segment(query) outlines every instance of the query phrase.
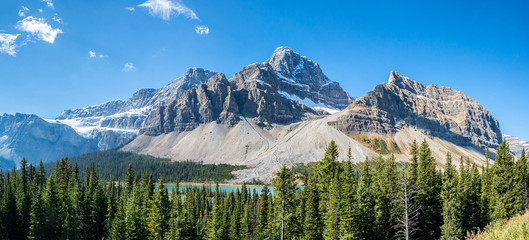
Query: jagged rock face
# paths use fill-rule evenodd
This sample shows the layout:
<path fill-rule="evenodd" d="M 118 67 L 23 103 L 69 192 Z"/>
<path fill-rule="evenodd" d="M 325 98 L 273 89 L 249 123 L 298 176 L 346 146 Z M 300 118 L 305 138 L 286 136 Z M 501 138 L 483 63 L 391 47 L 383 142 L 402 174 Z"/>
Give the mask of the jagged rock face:
<path fill-rule="evenodd" d="M 160 89 L 142 89 L 134 93 L 133 96 L 126 101 L 117 100 L 94 106 L 72 110 L 65 110 L 60 116 L 56 118 L 57 122 L 66 124 L 72 127 L 80 134 L 89 139 L 94 139 L 101 150 L 109 149 L 126 143 L 136 136 L 143 125 L 151 111 L 167 103 L 176 98 L 183 92 L 205 82 L 216 73 L 199 68 L 191 68 L 186 70 L 182 76 Z"/>
<path fill-rule="evenodd" d="M 257 123 L 263 126 L 275 123 L 284 124 L 294 122 L 310 116 L 314 116 L 322 114 L 311 108 L 289 99 L 270 90 L 271 86 L 262 82 L 248 82 L 241 86 L 237 87 L 237 82 L 228 81 L 223 74 L 217 74 L 209 79 L 206 84 L 202 84 L 184 92 L 175 100 L 169 104 L 159 108 L 151 113 L 144 127 L 139 134 L 154 135 L 158 135 L 175 131 L 191 131 L 201 124 L 211 122 L 216 122 L 226 124 L 232 126 L 239 121 L 241 116 L 255 119 Z"/>
<path fill-rule="evenodd" d="M 401 128 L 410 126 L 421 130 L 429 135 L 441 138 L 462 146 L 475 146 L 480 148 L 498 146 L 502 139 L 498 121 L 481 105 L 471 98 L 458 91 L 453 90 L 447 87 L 442 87 L 433 85 L 425 86 L 395 72 L 391 72 L 388 83 L 377 85 L 375 89 L 357 100 L 347 108 L 348 112 L 337 120 L 329 123 L 344 132 L 351 134 L 366 132 L 368 133 L 393 134 Z"/>
<path fill-rule="evenodd" d="M 224 75 L 218 74 L 210 78 L 206 84 L 202 84 L 181 93 L 176 100 L 152 112 L 140 134 L 157 135 L 174 131 L 189 131 L 194 129 L 200 124 L 215 121 L 232 125 L 238 122 L 241 117 L 254 119 L 261 126 L 268 126 L 272 124 L 287 124 L 327 113 L 323 110 L 341 110 L 353 101 L 339 84 L 328 79 L 322 72 L 319 65 L 288 48 L 281 47 L 276 49 L 271 58 L 263 63 L 246 66 L 230 80 L 226 79 Z"/>
<path fill-rule="evenodd" d="M 288 97 L 297 100 L 310 107 L 318 107 L 328 109 L 341 110 L 347 107 L 353 101 L 348 93 L 343 90 L 337 82 L 332 81 L 324 75 L 319 65 L 289 48 L 283 47 L 279 47 L 274 52 L 270 59 L 260 64 L 253 64 L 244 68 L 234 76 L 233 81 L 241 83 L 244 82 L 259 81 L 270 84 L 272 90 L 279 92 Z M 242 85 L 238 84 L 239 88 Z"/>
<path fill-rule="evenodd" d="M 3 114 L 0 118 L 0 162 L 5 162 L 1 165 L 16 163 L 18 165 L 21 159 L 25 156 L 29 163 L 38 164 L 41 159 L 44 162 L 54 161 L 67 156 L 71 156 L 97 150 L 98 149 L 95 143 L 78 135 L 72 128 L 63 124 L 51 123 L 44 120 L 35 115 L 17 114 L 13 115 Z"/>

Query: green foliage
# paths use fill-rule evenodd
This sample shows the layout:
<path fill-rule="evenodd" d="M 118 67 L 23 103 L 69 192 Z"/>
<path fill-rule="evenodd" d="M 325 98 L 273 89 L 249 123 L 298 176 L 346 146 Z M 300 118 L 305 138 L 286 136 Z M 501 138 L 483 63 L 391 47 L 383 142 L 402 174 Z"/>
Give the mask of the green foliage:
<path fill-rule="evenodd" d="M 358 135 L 353 135 L 352 138 L 362 143 L 369 148 L 376 152 L 376 153 L 385 155 L 390 154 L 396 154 L 401 153 L 401 151 L 398 145 L 395 141 L 391 140 L 385 140 L 381 138 L 377 137 L 368 137 L 364 135 L 360 134 Z"/>
<path fill-rule="evenodd" d="M 394 157 L 381 157 L 356 164 L 351 162 L 352 157 L 349 153 L 345 162 L 338 162 L 338 146 L 331 141 L 322 162 L 287 169 L 284 165 L 272 181 L 274 188 L 264 187 L 260 193 L 252 192 L 244 185 L 237 191 L 228 193 L 207 187 L 190 187 L 180 191 L 177 176 L 175 190 L 170 194 L 161 178 L 157 185 L 153 179 L 162 173 L 147 172 L 145 166 L 132 161 L 124 161 L 116 165 L 109 164 L 114 170 L 98 170 L 98 162 L 88 164 L 65 158 L 55 163 L 47 178 L 43 164 L 37 168 L 22 161 L 19 171 L 0 172 L 0 239 L 249 239 L 457 239 L 490 223 L 491 218 L 501 222 L 525 209 L 527 197 L 527 161 L 525 154 L 516 162 L 505 143 L 498 148 L 496 162 L 491 169 L 486 165 L 480 172 L 475 164 L 462 160 L 458 173 L 448 153 L 444 171 L 438 172 L 427 142 L 412 145 L 412 158 L 408 164 L 397 164 Z M 503 232 L 495 239 L 526 239 L 526 233 L 507 234 Z M 117 178 L 109 177 L 104 182 L 99 173 L 115 173 L 119 167 L 122 171 Z M 527 225 L 518 224 L 511 231 L 518 231 Z M 301 179 L 304 183 L 304 189 L 295 184 Z M 81 174 L 79 166 L 85 169 Z"/>
<path fill-rule="evenodd" d="M 443 202 L 443 225 L 441 226 L 442 238 L 445 239 L 451 239 L 455 240 L 460 238 L 462 236 L 461 205 L 460 201 L 463 199 L 459 197 L 458 184 L 458 174 L 455 168 L 452 164 L 452 159 L 450 153 L 448 153 L 446 163 L 442 180 L 443 186 L 442 184 L 441 198 Z"/>
<path fill-rule="evenodd" d="M 522 193 L 522 187 L 520 179 L 516 177 L 515 165 L 513 157 L 510 153 L 509 147 L 505 141 L 497 149 L 495 164 L 492 167 L 492 190 L 491 188 L 492 193 L 490 206 L 491 216 L 491 220 L 508 219 L 521 211 Z"/>
<path fill-rule="evenodd" d="M 126 170 L 130 166 L 134 168 L 135 173 L 134 177 L 140 178 L 142 173 L 147 172 L 153 175 L 154 180 L 162 178 L 169 182 L 184 181 L 224 181 L 234 178 L 232 171 L 245 169 L 245 166 L 235 166 L 224 164 L 205 164 L 193 162 L 172 162 L 168 159 L 159 158 L 115 150 L 104 151 L 89 153 L 74 157 L 69 160 L 72 164 L 77 163 L 79 168 L 84 169 L 88 167 L 93 163 L 98 171 L 99 176 L 106 181 L 112 177 L 120 179 L 127 179 L 128 183 L 132 178 L 125 178 Z M 46 172 L 51 172 L 54 168 L 54 163 L 49 163 L 45 165 Z"/>

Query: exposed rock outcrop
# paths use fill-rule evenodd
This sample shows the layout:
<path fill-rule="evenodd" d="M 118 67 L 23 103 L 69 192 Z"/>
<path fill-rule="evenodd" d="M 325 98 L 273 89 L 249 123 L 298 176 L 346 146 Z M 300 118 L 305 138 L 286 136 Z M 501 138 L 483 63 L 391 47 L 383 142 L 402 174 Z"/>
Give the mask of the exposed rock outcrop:
<path fill-rule="evenodd" d="M 266 126 L 273 123 L 286 124 L 321 114 L 313 109 L 283 96 L 272 90 L 270 85 L 257 81 L 246 82 L 238 86 L 236 82 L 227 80 L 223 74 L 216 74 L 205 83 L 184 92 L 175 100 L 169 104 L 159 108 L 151 113 L 145 125 L 139 134 L 158 135 L 175 131 L 191 131 L 201 124 L 211 122 L 223 123 L 231 126 L 237 123 L 241 117 L 254 118 L 259 125 Z"/>
<path fill-rule="evenodd" d="M 502 142 L 502 137 L 498 122 L 485 108 L 473 99 L 458 91 L 445 87 L 433 85 L 425 86 L 421 84 L 395 72 L 391 72 L 388 83 L 378 85 L 373 90 L 357 100 L 347 108 L 347 114 L 334 121 L 329 123 L 338 129 L 349 134 L 365 133 L 393 134 L 403 127 L 414 127 L 429 135 L 441 138 L 461 146 L 475 146 L 482 149 L 486 147 L 496 147 Z"/>

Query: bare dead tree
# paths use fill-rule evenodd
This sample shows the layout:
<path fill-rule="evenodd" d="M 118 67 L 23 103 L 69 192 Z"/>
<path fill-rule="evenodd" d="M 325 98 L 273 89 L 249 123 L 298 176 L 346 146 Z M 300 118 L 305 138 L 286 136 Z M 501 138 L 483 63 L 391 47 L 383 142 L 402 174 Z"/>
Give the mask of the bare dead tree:
<path fill-rule="evenodd" d="M 399 217 L 394 227 L 396 231 L 395 239 L 401 239 L 410 240 L 414 233 L 418 232 L 420 229 L 418 228 L 419 208 L 415 200 L 416 192 L 413 186 L 408 182 L 407 175 L 407 171 L 408 170 L 404 169 L 402 178 L 400 181 L 401 189 L 400 196 L 394 200 L 398 201 L 396 205 L 398 206 L 399 212 Z"/>

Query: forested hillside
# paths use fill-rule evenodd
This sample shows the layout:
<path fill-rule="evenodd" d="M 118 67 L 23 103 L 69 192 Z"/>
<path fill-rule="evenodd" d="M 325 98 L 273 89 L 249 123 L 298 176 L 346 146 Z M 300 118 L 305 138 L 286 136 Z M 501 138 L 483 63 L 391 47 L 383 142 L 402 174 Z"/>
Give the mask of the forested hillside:
<path fill-rule="evenodd" d="M 102 151 L 83 154 L 69 159 L 70 164 L 77 164 L 79 169 L 85 169 L 89 167 L 93 164 L 97 170 L 98 175 L 104 180 L 108 180 L 112 177 L 119 179 L 125 179 L 125 171 L 130 164 L 135 170 L 139 179 L 143 173 L 149 173 L 156 179 L 162 178 L 169 182 L 184 181 L 223 181 L 231 179 L 235 176 L 230 172 L 237 170 L 244 169 L 244 166 L 234 166 L 226 164 L 205 164 L 194 162 L 172 162 L 168 159 L 155 157 L 116 150 L 116 149 Z M 57 163 L 49 163 L 44 165 L 46 172 L 51 174 Z M 84 177 L 83 173 L 81 173 L 80 177 Z"/>
<path fill-rule="evenodd" d="M 202 188 L 189 188 L 182 192 L 177 190 L 169 193 L 162 178 L 155 184 L 151 175 L 144 174 L 139 180 L 131 166 L 124 174 L 123 184 L 116 184 L 115 179 L 102 180 L 94 165 L 89 166 L 81 178 L 78 166 L 62 158 L 48 178 L 42 165 L 37 168 L 23 161 L 19 172 L 14 170 L 0 175 L 0 239 L 233 239 L 456 239 L 485 226 L 492 221 L 506 219 L 525 211 L 528 205 L 527 185 L 529 178 L 525 154 L 517 161 L 511 156 L 507 143 L 498 146 L 495 164 L 480 169 L 468 160 L 460 160 L 461 167 L 457 170 L 449 153 L 444 171 L 437 171 L 427 142 L 413 144 L 410 164 L 397 164 L 393 157 L 376 159 L 357 164 L 336 161 L 338 153 L 335 142 L 331 142 L 324 157 L 317 165 L 312 175 L 305 167 L 303 171 L 308 173 L 303 190 L 296 186 L 294 172 L 283 166 L 273 181 L 274 195 L 267 186 L 261 193 L 249 192 L 244 185 L 240 191 L 229 193 Z"/>

